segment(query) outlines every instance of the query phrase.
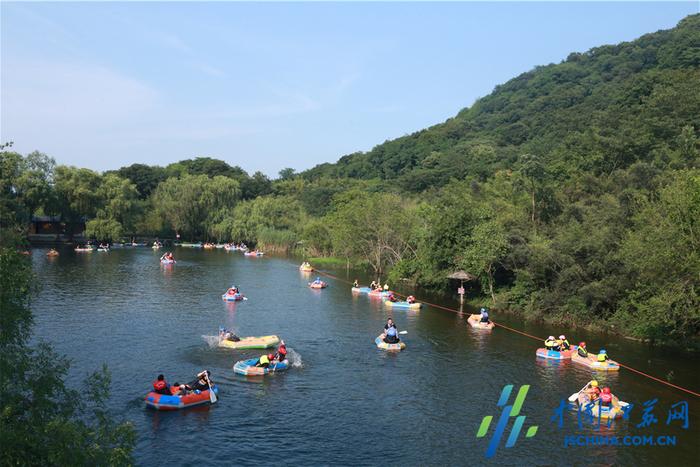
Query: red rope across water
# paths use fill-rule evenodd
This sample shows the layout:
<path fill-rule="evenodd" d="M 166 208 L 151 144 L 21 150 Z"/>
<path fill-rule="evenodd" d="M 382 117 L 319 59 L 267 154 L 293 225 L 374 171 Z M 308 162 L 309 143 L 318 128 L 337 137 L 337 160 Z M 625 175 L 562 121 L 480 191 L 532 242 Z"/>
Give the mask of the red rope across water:
<path fill-rule="evenodd" d="M 700 398 L 700 394 L 691 390 L 671 383 L 643 372 L 627 365 L 617 362 L 621 367 L 625 368 L 645 377 L 692 395 Z M 544 341 L 544 339 L 507 326 L 494 321 L 493 321 L 495 325 L 515 333 L 540 341 Z M 451 308 L 421 300 L 420 301 L 432 307 L 459 314 L 463 314 L 461 311 Z M 316 270 L 318 274 L 323 275 L 348 284 L 352 282 L 324 271 Z M 405 295 L 395 292 L 393 293 L 401 297 L 405 297 Z"/>

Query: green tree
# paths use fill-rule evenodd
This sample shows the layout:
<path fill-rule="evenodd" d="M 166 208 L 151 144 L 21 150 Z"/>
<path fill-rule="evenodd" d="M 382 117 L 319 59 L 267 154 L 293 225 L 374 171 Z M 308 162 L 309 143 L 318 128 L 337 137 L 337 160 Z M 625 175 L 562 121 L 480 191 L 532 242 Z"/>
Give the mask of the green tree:
<path fill-rule="evenodd" d="M 128 180 L 113 174 L 107 174 L 102 178 L 100 186 L 97 192 L 99 199 L 100 206 L 97 211 L 96 218 L 88 221 L 85 228 L 87 234 L 101 240 L 109 240 L 118 238 L 123 236 L 125 232 L 132 232 L 137 220 L 136 218 L 139 205 L 138 201 L 139 195 L 135 185 Z"/>
<path fill-rule="evenodd" d="M 99 207 L 101 199 L 98 192 L 101 181 L 101 176 L 92 170 L 65 166 L 56 166 L 54 187 L 57 200 L 57 211 L 61 213 L 68 221 L 79 221 L 83 217 L 94 218 Z"/>
<path fill-rule="evenodd" d="M 476 225 L 469 240 L 469 244 L 462 252 L 460 263 L 463 269 L 474 272 L 480 279 L 485 290 L 491 297 L 494 304 L 497 302 L 494 290 L 495 276 L 496 271 L 506 254 L 508 246 L 508 241 L 505 230 L 499 222 L 493 219 L 489 219 Z"/>
<path fill-rule="evenodd" d="M 331 234 L 334 251 L 348 258 L 368 261 L 375 273 L 382 274 L 390 267 L 402 261 L 407 255 L 412 253 L 412 246 L 409 241 L 411 232 L 412 207 L 408 205 L 398 195 L 383 193 L 371 193 L 351 191 L 335 197 L 333 211 L 327 216 Z"/>
<path fill-rule="evenodd" d="M 700 328 L 700 170 L 676 172 L 670 184 L 661 190 L 659 198 L 642 200 L 639 211 L 634 217 L 635 227 L 623 244 L 622 255 L 636 286 L 624 301 L 616 317 L 618 322 L 628 327 L 635 335 L 659 340 L 674 339 L 683 340 L 688 337 L 697 336 Z"/>
<path fill-rule="evenodd" d="M 216 233 L 212 228 L 223 221 L 227 214 L 233 210 L 240 197 L 240 187 L 238 181 L 222 176 L 218 176 L 211 178 L 205 175 L 184 175 L 180 178 L 170 178 L 160 184 L 154 194 L 154 202 L 164 217 L 175 231 L 183 233 L 187 238 L 199 238 Z"/>
<path fill-rule="evenodd" d="M 106 408 L 110 385 L 110 375 L 105 367 L 88 378 L 84 392 L 70 389 L 64 384 L 69 366 L 67 359 L 56 354 L 47 343 L 30 347 L 32 317 L 29 307 L 29 297 L 32 281 L 30 262 L 7 243 L 7 237 L 3 236 L 0 250 L 0 304 L 0 416 L 0 463 L 6 465 L 133 465 L 132 451 L 135 443 L 135 431 L 131 423 L 117 423 Z"/>

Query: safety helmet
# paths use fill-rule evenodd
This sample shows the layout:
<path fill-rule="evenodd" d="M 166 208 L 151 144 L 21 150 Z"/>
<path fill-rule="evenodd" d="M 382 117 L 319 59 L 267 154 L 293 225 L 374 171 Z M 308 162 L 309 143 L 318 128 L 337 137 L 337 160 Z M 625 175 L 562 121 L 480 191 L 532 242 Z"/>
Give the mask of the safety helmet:
<path fill-rule="evenodd" d="M 481 313 L 482 311 L 482 313 L 486 311 L 486 309 L 482 307 L 480 310 Z"/>
<path fill-rule="evenodd" d="M 554 340 L 554 336 L 552 336 L 550 335 L 547 340 Z"/>
<path fill-rule="evenodd" d="M 609 387 L 605 387 L 602 389 L 602 393 L 606 394 L 610 394 L 611 391 Z"/>
<path fill-rule="evenodd" d="M 267 356 L 269 360 L 272 360 L 274 358 L 274 354 L 268 354 Z"/>
<path fill-rule="evenodd" d="M 602 354 L 606 354 L 606 350 L 605 349 L 601 349 L 599 353 Z"/>
<path fill-rule="evenodd" d="M 579 347 L 586 347 L 586 343 L 584 342 L 580 342 L 579 345 Z"/>
<path fill-rule="evenodd" d="M 565 334 L 564 336 L 563 334 L 559 336 L 559 339 L 566 339 Z"/>
<path fill-rule="evenodd" d="M 594 381 L 591 381 L 590 385 L 593 387 L 598 387 L 598 382 L 596 380 L 592 380 Z"/>

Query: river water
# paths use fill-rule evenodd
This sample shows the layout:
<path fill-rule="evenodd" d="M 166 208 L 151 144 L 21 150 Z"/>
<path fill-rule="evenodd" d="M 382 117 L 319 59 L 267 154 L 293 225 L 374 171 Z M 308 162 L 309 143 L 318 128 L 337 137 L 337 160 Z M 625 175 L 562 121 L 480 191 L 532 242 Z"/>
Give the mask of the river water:
<path fill-rule="evenodd" d="M 698 465 L 700 425 L 699 399 L 626 370 L 597 377 L 622 399 L 635 404 L 628 419 L 595 429 L 586 418 L 580 428 L 576 410 L 564 412 L 561 429 L 551 418 L 560 401 L 578 390 L 591 378 L 591 371 L 568 362 L 545 362 L 534 357 L 538 342 L 500 328 L 487 332 L 468 329 L 464 316 L 430 307 L 417 311 L 393 311 L 366 296 L 353 296 L 346 283 L 330 278 L 327 290 L 310 290 L 306 284 L 314 277 L 297 271 L 298 264 L 285 258 L 248 258 L 237 252 L 175 249 L 177 264 L 167 267 L 159 265 L 160 252 L 140 248 L 87 253 L 63 250 L 58 258 L 46 258 L 44 249 L 33 250 L 34 269 L 41 287 L 32 301 L 36 334 L 72 359 L 71 381 L 76 382 L 106 362 L 113 375 L 111 407 L 118 416 L 133 422 L 139 435 L 135 455 L 138 465 L 308 464 L 513 465 Z M 659 350 L 625 339 L 576 331 L 571 341 L 586 340 L 591 350 L 604 346 L 613 359 L 699 393 L 698 363 L 686 354 Z M 262 351 L 236 351 L 210 348 L 203 336 L 215 335 L 220 325 L 235 329 L 243 336 L 279 334 L 294 352 L 295 368 L 260 379 L 248 379 L 232 374 L 234 361 L 258 356 Z M 143 399 L 156 375 L 163 372 L 169 381 L 187 381 L 205 367 L 221 389 L 217 405 L 168 413 L 146 410 Z M 511 404 L 520 385 L 531 385 L 521 413 L 526 416 L 521 435 L 513 448 L 504 447 L 515 418 L 511 419 L 494 457 L 487 460 L 485 453 L 500 413 L 497 403 L 504 385 L 514 384 Z M 658 437 L 675 437 L 675 446 L 564 446 L 565 437 L 579 434 Z M 374 342 L 388 316 L 394 316 L 408 348 L 399 354 L 378 351 Z M 523 324 L 513 316 L 494 316 L 496 321 L 538 336 L 575 331 Z M 689 429 L 682 429 L 682 420 L 667 422 L 670 405 L 686 400 L 689 406 Z M 234 283 L 250 300 L 234 304 L 221 302 L 221 294 Z M 651 413 L 658 421 L 647 427 L 641 426 L 644 401 L 658 399 Z M 485 415 L 495 416 L 486 438 L 476 438 L 477 429 Z M 538 425 L 536 436 L 527 439 L 524 434 L 531 425 Z M 456 307 L 452 299 L 443 297 L 442 305 Z M 334 273 L 351 279 L 344 270 Z"/>

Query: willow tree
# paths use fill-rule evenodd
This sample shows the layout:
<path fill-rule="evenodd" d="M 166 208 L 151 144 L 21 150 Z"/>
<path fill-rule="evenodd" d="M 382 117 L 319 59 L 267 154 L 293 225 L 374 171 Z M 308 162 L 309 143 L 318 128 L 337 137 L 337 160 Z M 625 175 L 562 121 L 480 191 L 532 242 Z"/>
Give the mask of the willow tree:
<path fill-rule="evenodd" d="M 170 178 L 160 184 L 154 194 L 154 203 L 173 229 L 190 238 L 200 238 L 210 233 L 215 225 L 221 223 L 224 218 L 232 212 L 240 197 L 240 186 L 238 181 L 222 176 L 209 177 L 205 175 L 185 175 L 180 178 Z"/>
<path fill-rule="evenodd" d="M 139 193 L 135 185 L 128 180 L 113 174 L 108 174 L 103 177 L 97 193 L 100 199 L 100 206 L 97 210 L 96 218 L 89 220 L 86 225 L 86 233 L 101 240 L 120 238 L 126 232 L 132 232 L 137 219 Z"/>
<path fill-rule="evenodd" d="M 409 241 L 412 223 L 411 207 L 397 195 L 385 193 L 370 193 L 359 191 L 350 191 L 334 198 L 334 209 L 327 217 L 330 228 L 334 253 L 356 260 L 367 261 L 377 274 L 383 274 L 387 268 L 401 261 L 405 256 L 413 251 Z"/>

